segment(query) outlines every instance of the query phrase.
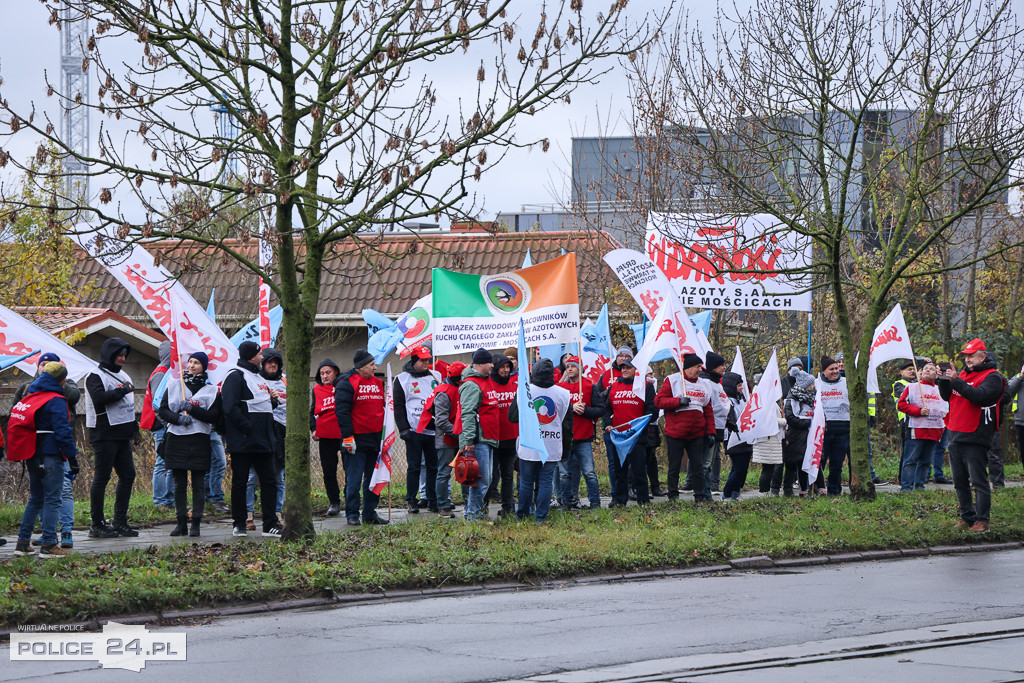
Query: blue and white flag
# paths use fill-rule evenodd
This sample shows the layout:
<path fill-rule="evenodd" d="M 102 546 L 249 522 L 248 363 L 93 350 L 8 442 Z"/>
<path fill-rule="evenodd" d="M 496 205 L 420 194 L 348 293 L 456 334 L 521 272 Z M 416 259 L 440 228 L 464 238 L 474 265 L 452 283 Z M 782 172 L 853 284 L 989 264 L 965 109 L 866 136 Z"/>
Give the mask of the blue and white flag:
<path fill-rule="evenodd" d="M 243 341 L 249 341 L 260 342 L 260 325 L 259 316 L 244 326 L 231 337 L 231 342 L 236 349 Z M 271 347 L 275 343 L 283 318 L 283 308 L 279 305 L 269 310 L 269 314 L 271 338 Z"/>
<path fill-rule="evenodd" d="M 629 422 L 625 430 L 614 430 L 609 433 L 610 439 L 616 450 L 619 456 L 620 464 L 624 464 L 627 457 L 634 447 L 637 441 L 644 432 L 651 418 L 651 414 L 646 414 Z"/>
<path fill-rule="evenodd" d="M 0 356 L 0 370 L 6 369 L 16 364 L 40 353 L 40 350 L 35 350 L 20 356 L 14 356 L 4 355 Z"/>
<path fill-rule="evenodd" d="M 208 316 L 210 317 L 211 321 L 215 321 L 216 316 L 215 313 L 215 288 L 212 288 L 211 294 L 206 311 Z"/>
<path fill-rule="evenodd" d="M 648 331 L 653 323 L 646 321 L 636 324 L 630 324 L 629 326 L 633 332 L 636 343 L 636 349 L 642 348 L 646 335 L 647 329 Z M 672 354 L 669 349 L 662 349 L 653 356 L 650 362 L 656 362 L 673 358 Z"/>
<path fill-rule="evenodd" d="M 696 329 L 703 332 L 703 333 L 707 338 L 710 334 L 710 323 L 713 310 L 707 310 L 700 313 L 690 315 L 690 319 Z"/>
<path fill-rule="evenodd" d="M 602 308 L 593 330 L 593 338 L 587 337 L 588 340 L 583 347 L 585 351 L 594 353 L 611 358 L 615 357 L 610 331 L 608 307 L 606 302 Z"/>
<path fill-rule="evenodd" d="M 527 247 L 527 251 L 523 261 L 522 267 L 524 268 L 531 267 L 533 264 L 531 256 L 530 249 Z"/>
<path fill-rule="evenodd" d="M 546 463 L 548 459 L 547 448 L 541 435 L 539 418 L 533 403 L 533 399 L 530 387 L 529 376 L 530 366 L 527 354 L 524 327 L 520 318 L 518 345 L 518 365 L 524 378 L 519 382 L 519 389 L 516 394 L 517 407 L 519 414 L 519 447 L 529 449 L 537 452 L 541 461 Z"/>
<path fill-rule="evenodd" d="M 374 358 L 376 363 L 382 364 L 384 359 L 394 351 L 405 335 L 396 322 L 373 309 L 362 309 L 362 315 L 368 329 L 368 339 L 367 350 Z"/>

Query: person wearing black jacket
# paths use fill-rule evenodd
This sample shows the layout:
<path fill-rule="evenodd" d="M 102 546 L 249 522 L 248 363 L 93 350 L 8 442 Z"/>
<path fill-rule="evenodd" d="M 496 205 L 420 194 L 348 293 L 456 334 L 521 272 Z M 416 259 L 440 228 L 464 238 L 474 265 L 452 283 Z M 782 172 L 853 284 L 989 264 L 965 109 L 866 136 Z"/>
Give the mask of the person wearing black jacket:
<path fill-rule="evenodd" d="M 434 429 L 424 428 L 422 432 L 417 431 L 424 404 L 435 388 L 440 384 L 441 376 L 430 368 L 432 354 L 426 347 L 418 346 L 411 350 L 410 360 L 405 363 L 403 370 L 393 381 L 394 411 L 396 429 L 406 445 L 407 470 L 406 475 L 406 500 L 408 513 L 416 515 L 421 507 L 427 507 L 432 513 L 438 511 L 435 485 L 438 465 Z M 426 466 L 426 500 L 418 500 L 418 488 L 421 476 L 421 465 L 424 461 Z"/>
<path fill-rule="evenodd" d="M 14 554 L 18 556 L 31 554 L 30 537 L 37 517 L 41 518 L 42 534 L 40 558 L 57 558 L 69 555 L 71 551 L 58 546 L 56 530 L 61 500 L 61 483 L 64 479 L 65 460 L 72 474 L 77 474 L 79 468 L 76 447 L 67 402 L 63 395 L 62 386 L 67 376 L 67 370 L 60 362 L 50 361 L 28 390 L 29 404 L 34 402 L 35 447 L 33 456 L 27 460 L 30 482 L 30 496 L 22 518 Z M 13 447 L 16 440 L 11 436 Z"/>
<path fill-rule="evenodd" d="M 89 440 L 93 447 L 94 469 L 90 493 L 92 522 L 89 533 L 91 538 L 109 538 L 119 536 L 134 537 L 140 534 L 128 525 L 128 508 L 136 472 L 133 460 L 132 441 L 139 429 L 135 416 L 134 389 L 130 378 L 122 367 L 132 347 L 118 336 L 106 340 L 101 347 L 98 370 L 86 376 L 86 424 L 89 429 Z M 104 517 L 105 490 L 112 471 L 116 471 L 118 479 L 115 495 L 113 526 L 107 526 Z"/>
<path fill-rule="evenodd" d="M 808 434 L 813 418 L 816 388 L 813 376 L 801 370 L 792 376 L 793 384 L 784 402 L 784 416 L 787 422 L 785 443 L 783 447 L 784 476 L 782 489 L 783 495 L 789 497 L 794 495 L 794 482 L 799 481 L 800 494 L 804 496 L 808 488 L 808 474 L 801 469 L 806 449 Z M 824 480 L 819 470 L 818 476 L 823 487 Z"/>
<path fill-rule="evenodd" d="M 263 536 L 280 537 L 281 533 L 273 503 L 278 496 L 273 461 L 276 445 L 273 409 L 277 401 L 277 392 L 271 389 L 259 374 L 263 358 L 261 348 L 253 341 L 244 341 L 239 346 L 239 359 L 236 367 L 224 379 L 221 392 L 224 417 L 224 436 L 226 448 L 231 455 L 232 479 L 231 505 L 235 536 L 246 536 L 246 488 L 250 467 L 255 467 L 261 486 Z"/>
<path fill-rule="evenodd" d="M 260 375 L 267 383 L 268 388 L 276 392 L 276 400 L 273 411 L 275 439 L 275 448 L 273 461 L 277 494 L 276 500 L 273 502 L 279 526 L 284 527 L 283 512 L 285 489 L 285 443 L 287 416 L 286 402 L 287 388 L 284 372 L 284 359 L 282 354 L 274 348 L 269 347 L 263 350 Z M 255 509 L 255 490 L 259 479 L 251 469 L 246 494 L 246 508 L 249 513 Z"/>
<path fill-rule="evenodd" d="M 994 360 L 987 355 L 984 342 L 977 338 L 970 341 L 964 349 L 966 369 L 957 375 L 952 367 L 936 380 L 941 398 L 949 402 L 949 413 L 946 419 L 947 428 L 950 434 L 949 448 L 950 466 L 960 509 L 960 519 L 956 524 L 956 528 L 966 528 L 979 533 L 988 532 L 990 523 L 991 491 L 986 469 L 988 450 L 992 441 L 992 433 L 998 429 L 998 404 L 1004 393 L 1006 382 L 1002 375 L 996 371 Z M 976 500 L 972 500 L 972 486 Z"/>
<path fill-rule="evenodd" d="M 346 518 L 349 525 L 356 526 L 362 523 L 372 525 L 385 525 L 390 523 L 378 515 L 376 509 L 380 498 L 369 486 L 379 453 L 384 424 L 385 400 L 384 383 L 375 374 L 374 356 L 363 349 L 358 349 L 353 356 L 353 368 L 341 375 L 335 383 L 335 413 L 340 429 L 346 483 L 345 488 Z M 360 522 L 360 492 L 362 492 L 362 522 Z"/>
<path fill-rule="evenodd" d="M 221 415 L 221 400 L 216 387 L 209 382 L 206 372 L 210 360 L 205 352 L 195 352 L 189 357 L 183 379 L 169 381 L 158 412 L 159 419 L 167 426 L 161 445 L 165 465 L 172 473 L 174 481 L 174 496 L 177 525 L 170 535 L 199 537 L 205 501 L 205 474 L 211 464 L 211 432 Z M 190 531 L 188 527 L 188 479 L 191 471 L 193 504 Z"/>
<path fill-rule="evenodd" d="M 652 421 L 657 415 L 654 386 L 644 380 L 645 396 L 642 400 L 633 393 L 633 382 L 636 370 L 632 363 L 632 357 L 620 362 L 621 375 L 612 382 L 606 395 L 605 410 L 608 426 L 604 427 L 606 434 L 646 414 L 651 416 Z M 627 507 L 630 483 L 636 492 L 637 502 L 642 505 L 650 502 L 646 472 L 646 448 L 648 440 L 648 433 L 646 428 L 617 471 L 616 493 L 609 507 Z M 612 451 L 609 457 L 619 459 L 616 449 L 612 444 Z"/>
<path fill-rule="evenodd" d="M 732 467 L 724 488 L 722 490 L 722 501 L 739 500 L 741 491 L 746 480 L 753 451 L 752 444 L 739 440 L 738 418 L 744 409 L 746 402 L 741 390 L 741 386 L 743 379 L 738 373 L 727 372 L 722 376 L 721 384 L 729 401 L 729 412 L 726 418 L 726 453 L 731 457 Z"/>

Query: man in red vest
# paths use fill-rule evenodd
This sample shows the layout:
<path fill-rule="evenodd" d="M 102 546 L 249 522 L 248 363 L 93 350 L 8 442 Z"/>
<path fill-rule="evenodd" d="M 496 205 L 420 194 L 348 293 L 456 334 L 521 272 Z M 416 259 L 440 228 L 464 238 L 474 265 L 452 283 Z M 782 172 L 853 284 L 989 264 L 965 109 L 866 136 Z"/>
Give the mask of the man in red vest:
<path fill-rule="evenodd" d="M 977 338 L 970 341 L 961 353 L 965 356 L 966 369 L 957 375 L 952 367 L 936 381 L 941 397 L 950 404 L 945 424 L 950 433 L 949 447 L 950 465 L 960 509 L 960 519 L 955 526 L 981 533 L 988 531 L 990 523 L 991 491 L 986 468 L 988 451 L 994 431 L 998 429 L 998 405 L 1005 388 L 1006 380 L 996 371 L 994 361 L 987 357 L 985 343 Z M 974 500 L 971 492 L 973 486 Z"/>
<path fill-rule="evenodd" d="M 500 482 L 500 493 L 501 509 L 498 513 L 499 518 L 514 514 L 515 499 L 513 490 L 516 464 L 518 459 L 516 445 L 519 433 L 519 424 L 509 421 L 509 408 L 516 400 L 516 394 L 518 387 L 518 375 L 513 375 L 513 364 L 510 358 L 500 353 L 493 353 L 493 368 L 490 373 L 490 393 L 497 405 L 499 422 L 499 437 L 498 444 L 492 454 L 492 477 L 486 500 L 497 500 L 499 496 L 498 488 Z"/>
<path fill-rule="evenodd" d="M 79 468 L 68 403 L 63 394 L 63 386 L 67 377 L 67 369 L 63 364 L 51 360 L 30 387 L 24 399 L 12 408 L 9 426 L 9 458 L 22 459 L 31 452 L 31 457 L 27 459 L 30 482 L 30 497 L 23 515 L 14 555 L 19 556 L 32 554 L 31 535 L 37 516 L 41 521 L 42 531 L 41 558 L 57 558 L 69 555 L 71 550 L 59 547 L 56 530 L 61 503 L 61 487 L 65 473 L 64 461 L 69 462 L 71 475 L 77 474 Z M 21 419 L 26 431 L 22 435 L 17 424 Z"/>
<path fill-rule="evenodd" d="M 631 357 L 619 361 L 620 376 L 609 386 L 605 408 L 605 415 L 611 419 L 604 432 L 609 433 L 614 429 L 624 429 L 627 423 L 646 414 L 656 417 L 655 394 L 653 386 L 645 381 L 645 398 L 639 398 L 633 391 L 633 382 L 636 371 Z M 628 500 L 630 483 L 636 492 L 637 501 L 641 506 L 650 502 L 646 470 L 646 450 L 648 435 L 646 432 L 638 439 L 631 451 L 617 469 L 616 492 L 609 507 L 626 507 Z M 619 455 L 612 445 L 613 457 L 618 461 Z"/>
<path fill-rule="evenodd" d="M 334 385 L 341 373 L 339 366 L 330 359 L 324 359 L 317 369 L 316 382 L 313 388 L 310 415 L 310 429 L 313 434 L 313 439 L 318 442 L 320 463 L 322 467 L 325 488 L 329 501 L 329 506 L 326 512 L 327 517 L 340 515 L 340 489 L 337 476 L 341 438 L 340 426 L 335 414 L 335 390 Z"/>
<path fill-rule="evenodd" d="M 362 522 L 371 525 L 385 525 L 389 522 L 380 517 L 375 510 L 380 499 L 369 487 L 379 451 L 384 422 L 385 400 L 383 381 L 375 376 L 376 365 L 373 356 L 363 349 L 355 351 L 353 369 L 343 374 L 335 383 L 335 411 L 340 428 L 345 474 L 346 519 L 349 525 L 356 526 L 360 525 L 360 488 L 362 488 Z"/>
<path fill-rule="evenodd" d="M 484 499 L 491 483 L 493 449 L 497 446 L 500 438 L 499 410 L 492 393 L 489 375 L 494 363 L 491 352 L 479 347 L 473 354 L 471 366 L 463 371 L 461 384 L 459 388 L 460 413 L 456 426 L 459 436 L 459 445 L 463 454 L 476 460 L 479 472 L 476 484 L 469 487 L 464 516 L 469 521 L 485 518 Z"/>
<path fill-rule="evenodd" d="M 565 360 L 566 371 L 562 376 L 561 386 L 570 392 L 570 408 L 573 414 L 572 446 L 559 464 L 563 471 L 562 476 L 563 487 L 557 494 L 564 507 L 571 508 L 579 507 L 578 491 L 581 473 L 586 483 L 589 506 L 583 509 L 594 510 L 601 508 L 600 494 L 593 456 L 592 441 L 594 437 L 596 420 L 604 414 L 604 410 L 601 393 L 590 380 L 580 377 L 581 369 L 580 359 L 576 356 L 570 356 Z"/>

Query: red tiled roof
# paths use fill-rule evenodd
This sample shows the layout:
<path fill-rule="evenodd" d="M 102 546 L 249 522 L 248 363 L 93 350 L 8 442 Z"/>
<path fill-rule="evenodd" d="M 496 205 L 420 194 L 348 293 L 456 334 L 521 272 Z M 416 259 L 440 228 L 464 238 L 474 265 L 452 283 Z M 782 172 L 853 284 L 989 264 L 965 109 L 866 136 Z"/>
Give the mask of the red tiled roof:
<path fill-rule="evenodd" d="M 89 307 L 31 307 L 21 306 L 13 308 L 17 313 L 42 329 L 58 337 L 66 336 L 95 326 L 105 321 L 115 321 L 133 329 L 142 335 L 151 337 L 158 343 L 166 339 L 164 335 L 146 326 L 127 318 L 113 310 Z"/>
<path fill-rule="evenodd" d="M 496 273 L 520 268 L 528 247 L 534 264 L 559 256 L 562 249 L 576 252 L 582 315 L 596 314 L 604 303 L 606 289 L 617 284 L 615 276 L 600 260 L 605 253 L 621 246 L 605 233 L 589 232 L 539 232 L 491 234 L 483 232 L 458 233 L 365 235 L 337 244 L 323 271 L 317 317 L 319 326 L 334 326 L 345 320 L 361 320 L 361 309 L 370 307 L 392 317 L 405 313 L 416 300 L 430 291 L 432 267 L 474 273 Z M 217 319 L 228 328 L 240 326 L 255 317 L 257 305 L 256 277 L 233 260 L 214 255 L 212 248 L 157 243 L 166 249 L 163 265 L 174 273 L 181 273 L 180 280 L 193 296 L 204 305 L 215 287 Z M 149 317 L 99 263 L 79 251 L 80 266 L 75 273 L 81 286 L 92 280 L 95 292 L 81 303 L 113 310 L 148 325 Z M 233 244 L 255 260 L 256 242 L 252 241 L 245 245 Z M 190 263 L 189 272 L 182 272 L 181 263 Z M 276 305 L 276 297 L 271 296 L 271 306 Z"/>

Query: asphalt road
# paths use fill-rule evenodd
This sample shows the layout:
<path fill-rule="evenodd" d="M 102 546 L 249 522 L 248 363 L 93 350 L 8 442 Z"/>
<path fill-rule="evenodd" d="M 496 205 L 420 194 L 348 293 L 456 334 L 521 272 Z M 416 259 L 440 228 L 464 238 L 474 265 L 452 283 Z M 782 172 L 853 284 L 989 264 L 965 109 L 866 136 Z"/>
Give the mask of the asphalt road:
<path fill-rule="evenodd" d="M 372 682 L 379 681 L 495 681 L 656 660 L 717 654 L 719 661 L 729 661 L 733 653 L 843 638 L 855 639 L 909 629 L 1024 617 L 1024 549 L 773 571 L 580 586 L 553 590 L 476 594 L 420 600 L 394 601 L 330 610 L 285 612 L 221 619 L 205 625 L 167 628 L 163 631 L 187 633 L 187 662 L 149 662 L 142 673 L 106 670 L 90 662 L 11 662 L 7 646 L 0 647 L 0 679 L 27 680 L 71 672 L 75 681 L 180 681 L 195 675 L 207 680 Z M 854 670 L 835 662 L 828 677 L 843 679 Z M 579 674 L 564 680 L 610 680 L 607 676 Z M 963 680 L 950 669 L 949 678 L 935 673 L 925 680 Z M 1003 647 L 1001 651 L 1019 653 L 1021 649 Z"/>

